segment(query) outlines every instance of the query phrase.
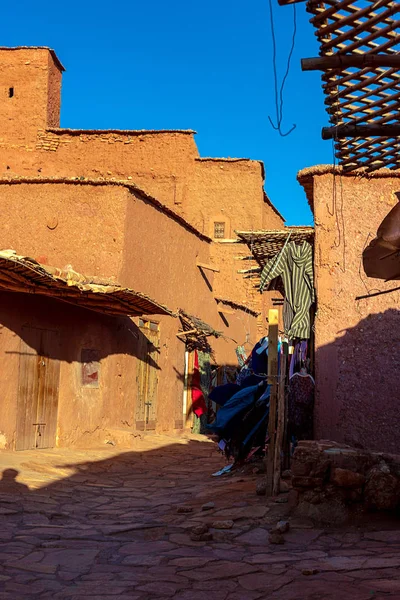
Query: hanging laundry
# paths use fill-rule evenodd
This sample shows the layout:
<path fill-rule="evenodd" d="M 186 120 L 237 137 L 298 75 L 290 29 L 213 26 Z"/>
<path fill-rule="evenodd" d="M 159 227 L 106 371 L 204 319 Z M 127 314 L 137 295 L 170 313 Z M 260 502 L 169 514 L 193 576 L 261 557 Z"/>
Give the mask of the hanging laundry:
<path fill-rule="evenodd" d="M 194 352 L 194 363 L 192 379 L 192 405 L 193 413 L 199 418 L 207 413 L 207 409 L 203 393 L 201 389 L 201 379 L 199 367 L 199 359 L 197 349 Z"/>
<path fill-rule="evenodd" d="M 291 242 L 284 246 L 280 254 L 271 259 L 265 266 L 261 274 L 260 291 L 262 292 L 272 280 L 281 275 L 284 285 L 285 291 L 284 314 L 283 313 L 285 333 L 288 337 L 308 339 L 310 335 L 310 308 L 315 299 L 313 275 L 312 246 L 305 240 L 301 245 Z"/>
<path fill-rule="evenodd" d="M 294 438 L 300 440 L 309 440 L 313 439 L 313 420 L 314 394 L 315 382 L 311 375 L 303 372 L 293 374 L 289 381 L 288 404 L 288 432 L 289 438 Z"/>
<path fill-rule="evenodd" d="M 244 366 L 247 361 L 247 355 L 243 346 L 238 346 L 235 351 L 237 356 L 239 366 L 242 367 Z"/>
<path fill-rule="evenodd" d="M 294 351 L 291 357 L 289 371 L 289 378 L 291 378 L 295 373 L 300 371 L 306 365 L 307 359 L 307 355 L 308 345 L 307 341 L 302 341 L 295 344 Z"/>
<path fill-rule="evenodd" d="M 266 375 L 268 372 L 268 338 L 264 337 L 255 345 L 252 351 L 251 358 L 251 368 L 255 374 L 262 374 Z"/>

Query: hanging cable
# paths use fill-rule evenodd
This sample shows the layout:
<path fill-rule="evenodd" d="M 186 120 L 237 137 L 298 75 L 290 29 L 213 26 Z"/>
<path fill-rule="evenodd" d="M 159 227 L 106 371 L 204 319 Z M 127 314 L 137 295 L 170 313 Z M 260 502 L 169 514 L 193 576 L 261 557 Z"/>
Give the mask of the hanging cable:
<path fill-rule="evenodd" d="M 290 71 L 291 61 L 293 54 L 295 45 L 297 30 L 296 4 L 293 4 L 293 33 L 291 46 L 288 57 L 286 71 L 281 84 L 279 91 L 278 90 L 277 57 L 277 48 L 273 13 L 272 0 L 269 0 L 270 23 L 271 27 L 271 33 L 273 49 L 273 69 L 274 77 L 275 97 L 276 119 L 276 125 L 270 116 L 268 116 L 269 121 L 274 130 L 278 131 L 281 137 L 285 137 L 292 133 L 296 127 L 294 123 L 290 130 L 285 133 L 283 133 L 281 128 L 282 126 L 284 102 L 284 97 L 283 97 L 285 85 Z"/>

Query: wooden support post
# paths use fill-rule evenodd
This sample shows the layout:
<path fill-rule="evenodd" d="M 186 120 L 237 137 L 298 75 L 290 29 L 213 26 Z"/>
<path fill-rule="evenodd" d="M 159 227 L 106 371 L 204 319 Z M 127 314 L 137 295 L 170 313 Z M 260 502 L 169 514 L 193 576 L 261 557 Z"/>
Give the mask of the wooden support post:
<path fill-rule="evenodd" d="M 355 54 L 345 55 L 336 54 L 330 56 L 301 59 L 301 67 L 303 71 L 319 70 L 323 71 L 331 69 L 344 69 L 352 67 L 360 68 L 369 67 L 375 67 L 400 68 L 400 55 L 369 54 L 359 55 Z"/>
<path fill-rule="evenodd" d="M 287 354 L 282 353 L 281 358 L 278 394 L 277 411 L 278 412 L 277 419 L 276 440 L 275 453 L 274 468 L 273 495 L 277 495 L 279 492 L 283 447 L 284 435 L 286 427 L 285 395 L 286 372 L 287 364 Z"/>
<path fill-rule="evenodd" d="M 330 127 L 326 127 L 322 129 L 322 139 L 327 140 L 334 138 L 358 137 L 362 138 L 375 137 L 386 137 L 391 138 L 400 136 L 400 124 L 360 124 L 361 125 L 356 124 L 346 123 L 346 124 Z"/>
<path fill-rule="evenodd" d="M 267 484 L 267 496 L 273 495 L 274 481 L 274 468 L 275 456 L 276 434 L 277 395 L 278 357 L 278 321 L 279 313 L 277 309 L 270 309 L 268 315 L 269 326 L 268 339 L 268 381 L 271 385 L 270 404 L 269 416 L 268 433 L 269 440 L 268 449 L 266 460 Z"/>

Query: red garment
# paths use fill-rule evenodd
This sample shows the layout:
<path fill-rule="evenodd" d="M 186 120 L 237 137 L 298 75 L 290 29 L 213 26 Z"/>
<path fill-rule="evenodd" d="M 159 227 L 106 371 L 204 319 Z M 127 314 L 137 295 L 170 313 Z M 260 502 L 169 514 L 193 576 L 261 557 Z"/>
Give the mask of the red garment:
<path fill-rule="evenodd" d="M 202 394 L 200 383 L 201 379 L 200 378 L 198 355 L 197 351 L 194 351 L 194 364 L 192 380 L 192 408 L 194 413 L 198 418 L 207 413 L 207 409 L 203 393 Z"/>

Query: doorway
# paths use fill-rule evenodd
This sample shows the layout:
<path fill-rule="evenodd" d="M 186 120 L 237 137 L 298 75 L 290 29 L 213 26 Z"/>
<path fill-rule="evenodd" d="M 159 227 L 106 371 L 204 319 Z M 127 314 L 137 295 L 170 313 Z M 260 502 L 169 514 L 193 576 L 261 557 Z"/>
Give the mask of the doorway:
<path fill-rule="evenodd" d="M 17 411 L 16 444 L 16 450 L 51 448 L 56 445 L 56 436 L 59 389 L 60 361 L 51 357 L 56 356 L 59 345 L 59 335 L 56 331 L 27 327 L 23 327 L 20 348 L 18 396 Z"/>
<path fill-rule="evenodd" d="M 139 328 L 140 332 L 139 336 L 137 360 L 137 385 L 138 393 L 136 407 L 136 429 L 143 431 L 148 430 L 155 430 L 157 418 L 157 409 L 158 365 L 160 341 L 159 324 L 154 321 L 139 319 Z"/>

